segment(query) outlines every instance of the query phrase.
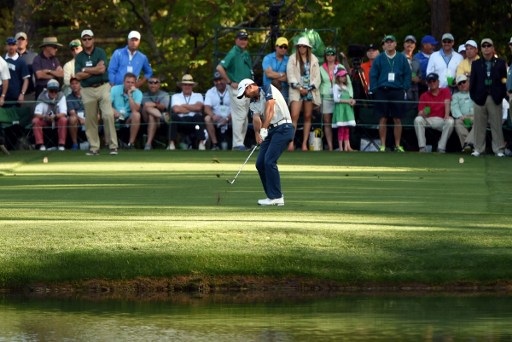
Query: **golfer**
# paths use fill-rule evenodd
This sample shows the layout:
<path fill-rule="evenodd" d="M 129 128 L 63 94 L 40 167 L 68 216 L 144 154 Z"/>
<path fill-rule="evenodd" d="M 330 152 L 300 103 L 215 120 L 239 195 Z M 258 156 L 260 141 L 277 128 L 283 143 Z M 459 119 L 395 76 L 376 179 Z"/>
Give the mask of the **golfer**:
<path fill-rule="evenodd" d="M 286 101 L 277 88 L 270 84 L 261 89 L 252 79 L 244 79 L 238 84 L 237 94 L 237 98 L 242 99 L 244 96 L 250 98 L 250 110 L 252 114 L 253 124 L 257 143 L 260 144 L 260 151 L 256 162 L 256 166 L 267 198 L 258 200 L 258 204 L 262 206 L 284 206 L 284 198 L 281 191 L 280 176 L 277 165 L 277 161 L 294 137 L 294 129 Z"/>

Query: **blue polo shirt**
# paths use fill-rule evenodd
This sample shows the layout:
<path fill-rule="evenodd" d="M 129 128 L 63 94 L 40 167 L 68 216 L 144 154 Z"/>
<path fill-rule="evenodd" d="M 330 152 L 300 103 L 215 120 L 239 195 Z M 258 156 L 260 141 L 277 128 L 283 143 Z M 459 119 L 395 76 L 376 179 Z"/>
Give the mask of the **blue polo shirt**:
<path fill-rule="evenodd" d="M 131 56 L 127 46 L 126 47 L 115 50 L 109 63 L 108 69 L 109 81 L 111 84 L 118 85 L 123 85 L 124 77 L 127 72 L 135 74 L 138 78 L 142 71 L 147 80 L 152 76 L 153 72 L 148 59 L 143 53 L 137 50 L 133 56 Z"/>
<path fill-rule="evenodd" d="M 130 108 L 128 95 L 124 93 L 124 85 L 116 85 L 111 88 L 111 97 L 112 105 L 115 110 L 120 111 L 124 110 L 126 120 L 130 116 L 131 112 L 131 108 Z M 143 93 L 137 89 L 132 94 L 134 102 L 138 104 L 141 104 L 143 97 Z"/>

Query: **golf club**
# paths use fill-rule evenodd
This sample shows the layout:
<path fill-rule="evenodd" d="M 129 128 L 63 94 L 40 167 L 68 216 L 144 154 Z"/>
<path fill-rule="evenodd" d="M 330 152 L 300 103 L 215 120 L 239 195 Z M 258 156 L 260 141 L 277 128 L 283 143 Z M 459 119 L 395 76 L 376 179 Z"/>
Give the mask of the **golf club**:
<path fill-rule="evenodd" d="M 249 160 L 252 155 L 258 146 L 259 145 L 255 145 L 251 151 L 249 155 L 246 159 L 244 163 L 243 163 L 233 179 L 234 180 L 231 180 L 227 179 L 226 181 L 230 184 L 235 184 L 233 183 L 237 180 L 236 179 L 242 170 L 243 168 Z"/>

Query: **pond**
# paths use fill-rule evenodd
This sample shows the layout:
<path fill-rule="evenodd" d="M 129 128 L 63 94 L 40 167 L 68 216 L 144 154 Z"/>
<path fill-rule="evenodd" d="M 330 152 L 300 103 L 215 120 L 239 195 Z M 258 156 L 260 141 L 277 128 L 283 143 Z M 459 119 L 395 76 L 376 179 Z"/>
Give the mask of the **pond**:
<path fill-rule="evenodd" d="M 483 341 L 512 341 L 512 295 L 471 294 L 453 295 L 352 294 L 325 298 L 266 298 L 214 296 L 201 297 L 185 296 L 158 301 L 150 299 L 131 300 L 79 299 L 57 299 L 4 296 L 0 298 L 0 341 L 236 341 L 420 341 Z"/>

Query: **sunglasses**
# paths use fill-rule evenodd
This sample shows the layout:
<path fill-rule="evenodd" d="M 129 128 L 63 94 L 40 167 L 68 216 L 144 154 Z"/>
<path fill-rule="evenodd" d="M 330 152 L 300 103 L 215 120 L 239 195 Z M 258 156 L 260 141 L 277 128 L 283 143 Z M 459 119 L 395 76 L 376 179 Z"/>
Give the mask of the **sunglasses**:
<path fill-rule="evenodd" d="M 307 48 L 307 46 L 305 45 L 298 45 L 298 48 Z"/>
<path fill-rule="evenodd" d="M 428 82 L 426 83 L 433 83 L 438 81 L 439 80 L 431 79 L 426 81 Z"/>
<path fill-rule="evenodd" d="M 54 89 L 49 89 L 48 92 L 51 93 L 56 93 L 59 91 Z"/>
<path fill-rule="evenodd" d="M 280 47 L 278 48 L 284 49 L 288 49 L 288 46 L 286 45 L 281 45 L 277 47 Z"/>
<path fill-rule="evenodd" d="M 82 38 L 82 41 L 89 41 L 93 39 L 94 38 Z"/>
<path fill-rule="evenodd" d="M 442 43 L 448 44 L 449 43 L 453 43 L 453 41 L 451 40 L 443 40 Z"/>
<path fill-rule="evenodd" d="M 158 84 L 161 82 L 159 81 L 148 81 L 148 84 Z"/>
<path fill-rule="evenodd" d="M 337 55 L 333 52 L 330 52 L 326 53 L 326 56 L 333 56 Z"/>
<path fill-rule="evenodd" d="M 493 46 L 490 44 L 484 44 L 483 43 L 482 48 L 489 48 Z"/>
<path fill-rule="evenodd" d="M 459 81 L 461 82 L 457 83 L 458 86 L 463 85 L 467 83 L 467 81 Z"/>

